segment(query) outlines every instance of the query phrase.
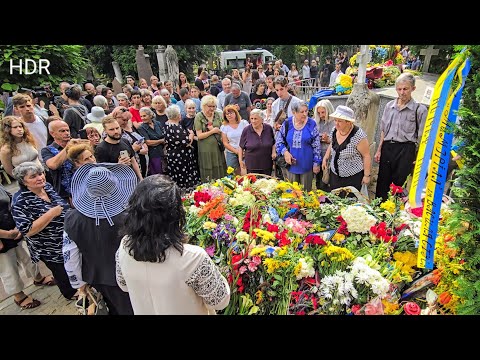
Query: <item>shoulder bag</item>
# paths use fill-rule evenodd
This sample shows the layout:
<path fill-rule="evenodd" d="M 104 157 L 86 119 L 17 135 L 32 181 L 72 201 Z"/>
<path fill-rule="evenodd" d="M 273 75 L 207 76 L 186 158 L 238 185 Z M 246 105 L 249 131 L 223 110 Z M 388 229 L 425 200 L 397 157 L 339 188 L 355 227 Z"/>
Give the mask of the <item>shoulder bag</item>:
<path fill-rule="evenodd" d="M 280 110 L 276 116 L 275 119 L 274 123 L 279 123 L 277 124 L 282 125 L 285 120 L 288 116 L 288 107 L 292 98 L 292 96 L 290 96 L 285 105 L 283 109 L 280 109 Z"/>
<path fill-rule="evenodd" d="M 278 155 L 276 159 L 276 164 L 278 167 L 287 169 L 291 166 L 285 160 L 284 155 Z M 283 137 L 282 135 L 285 145 L 286 148 L 288 152 L 289 150 L 289 148 L 286 137 L 288 133 L 288 120 L 285 124 L 285 134 Z"/>
<path fill-rule="evenodd" d="M 102 294 L 92 287 L 87 285 L 86 288 L 87 297 L 80 296 L 75 305 L 80 316 L 81 315 L 108 315 L 109 311 L 105 301 Z"/>
<path fill-rule="evenodd" d="M 220 152 L 222 152 L 222 154 L 225 150 L 225 147 L 222 140 L 221 135 L 217 134 L 213 134 L 213 135 L 217 142 Z M 203 131 L 206 132 L 208 131 L 204 123 L 203 126 Z M 205 115 L 201 112 L 204 118 L 207 119 Z M 214 121 L 215 119 L 215 114 L 214 116 Z"/>

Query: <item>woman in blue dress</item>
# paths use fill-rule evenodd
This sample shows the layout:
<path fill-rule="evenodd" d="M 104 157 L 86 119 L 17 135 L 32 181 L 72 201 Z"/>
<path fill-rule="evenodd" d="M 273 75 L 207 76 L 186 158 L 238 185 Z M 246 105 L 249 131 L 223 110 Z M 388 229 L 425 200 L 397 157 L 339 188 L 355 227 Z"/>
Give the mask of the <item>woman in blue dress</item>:
<path fill-rule="evenodd" d="M 308 117 L 308 104 L 303 101 L 293 103 L 291 107 L 293 115 L 284 122 L 276 135 L 276 150 L 278 155 L 283 155 L 288 166 L 288 169 L 284 169 L 287 179 L 291 182 L 295 181 L 303 185 L 304 191 L 311 191 L 312 187 L 313 175 L 320 172 L 322 160 L 321 155 L 321 149 L 319 132 L 315 120 Z"/>

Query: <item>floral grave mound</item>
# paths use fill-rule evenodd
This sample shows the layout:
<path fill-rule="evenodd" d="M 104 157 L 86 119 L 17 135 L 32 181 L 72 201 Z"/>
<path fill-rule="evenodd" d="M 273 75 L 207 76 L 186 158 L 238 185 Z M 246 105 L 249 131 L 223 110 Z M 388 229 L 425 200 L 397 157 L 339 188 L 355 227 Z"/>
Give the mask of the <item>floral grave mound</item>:
<path fill-rule="evenodd" d="M 418 239 L 421 221 L 414 213 L 404 209 L 403 189 L 392 184 L 389 199 L 381 204 L 379 199 L 372 201 L 369 205 L 356 202 L 356 198 L 341 198 L 333 194 L 320 191 L 304 192 L 298 184 L 264 178 L 250 174 L 245 176 L 227 177 L 201 185 L 193 192 L 183 198 L 187 219 L 186 230 L 192 243 L 203 247 L 229 281 L 231 289 L 231 300 L 224 314 L 400 314 L 450 314 L 449 304 L 454 302 L 447 288 L 440 293 L 436 287 L 440 279 L 441 268 L 431 271 L 416 268 Z M 439 230 L 435 260 L 441 258 L 441 263 L 447 266 L 449 257 L 447 241 Z M 449 212 L 448 206 L 442 204 L 442 222 Z"/>

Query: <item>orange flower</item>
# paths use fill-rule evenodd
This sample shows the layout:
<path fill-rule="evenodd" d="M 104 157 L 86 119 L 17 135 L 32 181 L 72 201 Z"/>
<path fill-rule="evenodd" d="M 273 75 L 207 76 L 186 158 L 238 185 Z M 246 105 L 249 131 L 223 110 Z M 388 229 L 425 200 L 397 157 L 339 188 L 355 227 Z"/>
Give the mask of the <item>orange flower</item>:
<path fill-rule="evenodd" d="M 217 221 L 216 220 L 221 218 L 225 213 L 225 209 L 223 204 L 221 202 L 215 209 L 211 210 L 208 217 L 213 221 Z"/>
<path fill-rule="evenodd" d="M 223 198 L 222 196 L 219 196 L 212 199 L 206 204 L 204 206 L 198 213 L 199 216 L 203 216 L 205 214 L 209 213 L 210 210 L 214 208 L 221 202 L 222 202 Z"/>
<path fill-rule="evenodd" d="M 452 297 L 448 292 L 443 292 L 439 297 L 439 301 L 442 305 L 446 305 L 447 304 L 451 301 Z"/>
<path fill-rule="evenodd" d="M 441 271 L 439 269 L 435 269 L 432 273 L 433 276 L 432 277 L 431 281 L 436 285 L 438 284 L 442 276 Z"/>

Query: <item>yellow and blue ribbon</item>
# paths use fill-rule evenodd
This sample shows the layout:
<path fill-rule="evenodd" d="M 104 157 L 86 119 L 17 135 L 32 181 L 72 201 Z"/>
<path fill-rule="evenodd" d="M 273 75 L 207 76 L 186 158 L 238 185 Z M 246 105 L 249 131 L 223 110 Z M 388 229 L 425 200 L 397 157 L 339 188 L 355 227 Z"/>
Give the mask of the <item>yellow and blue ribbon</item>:
<path fill-rule="evenodd" d="M 429 110 L 427 120 L 429 124 L 428 133 L 424 131 L 417 158 L 414 174 L 415 185 L 413 179 L 409 199 L 412 207 L 421 203 L 421 194 L 426 181 L 424 205 L 417 260 L 417 266 L 421 268 L 433 269 L 434 253 L 443 194 L 447 174 L 450 152 L 453 136 L 452 128 L 456 120 L 456 113 L 458 109 L 466 77 L 470 69 L 470 62 L 463 51 L 447 69 L 436 84 L 432 101 L 433 106 Z M 455 75 L 459 81 L 456 89 L 452 92 L 451 85 Z"/>

